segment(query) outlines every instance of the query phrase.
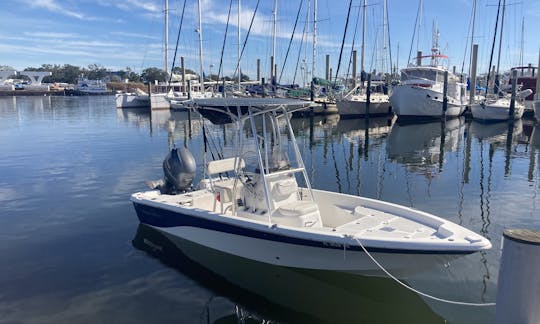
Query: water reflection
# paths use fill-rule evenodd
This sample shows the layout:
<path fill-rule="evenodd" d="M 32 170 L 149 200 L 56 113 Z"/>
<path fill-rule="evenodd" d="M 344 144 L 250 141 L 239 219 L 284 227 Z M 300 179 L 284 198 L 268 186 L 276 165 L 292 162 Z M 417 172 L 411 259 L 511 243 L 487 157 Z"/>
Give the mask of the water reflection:
<path fill-rule="evenodd" d="M 133 240 L 133 245 L 195 280 L 205 287 L 230 300 L 256 318 L 256 322 L 279 321 L 297 323 L 313 323 L 317 322 L 340 323 L 359 323 L 363 322 L 392 323 L 431 323 L 444 322 L 417 295 L 405 289 L 389 279 L 365 277 L 326 271 L 311 271 L 279 267 L 256 262 L 222 253 L 185 241 L 172 241 L 153 228 L 140 224 Z M 221 314 L 218 319 L 210 315 L 208 322 L 216 323 L 221 318 L 238 319 L 236 309 L 231 308 L 229 314 Z M 222 313 L 212 309 L 212 303 L 207 303 L 208 309 L 202 312 L 208 314 Z"/>
<path fill-rule="evenodd" d="M 0 97 L 0 113 L 2 113 L 2 115 L 9 113 L 15 112 L 17 108 L 17 97 L 13 96 L 11 97 Z"/>
<path fill-rule="evenodd" d="M 435 121 L 426 123 L 414 124 L 401 124 L 397 123 L 393 125 L 387 144 L 387 158 L 407 166 L 407 169 L 415 173 L 422 174 L 428 177 L 432 177 L 438 172 L 442 171 L 444 164 L 445 153 L 454 152 L 458 149 L 460 140 L 464 131 L 464 120 L 460 118 L 455 118 L 445 122 Z"/>
<path fill-rule="evenodd" d="M 119 322 L 171 321 L 175 316 L 186 322 L 238 319 L 236 312 L 259 319 L 271 319 L 292 322 L 309 321 L 362 322 L 362 312 L 389 317 L 389 311 L 406 317 L 411 313 L 399 307 L 398 292 L 404 300 L 412 297 L 389 284 L 366 279 L 270 268 L 266 270 L 250 265 L 229 270 L 243 260 L 216 257 L 209 269 L 223 269 L 221 276 L 205 276 L 184 257 L 175 267 L 192 272 L 196 282 L 155 262 L 124 243 L 130 240 L 138 223 L 128 197 L 133 192 L 145 189 L 143 181 L 162 177 L 162 163 L 171 142 L 189 147 L 198 163 L 198 178 L 202 172 L 203 125 L 198 115 L 173 111 L 152 115 L 150 111 L 114 109 L 114 97 L 20 97 L 0 98 L 0 143 L 2 147 L 0 186 L 0 236 L 4 263 L 0 263 L 0 314 L 13 322 L 30 322 L 36 316 L 58 322 L 70 322 L 62 317 L 63 307 L 99 320 L 115 313 Z M 293 119 L 298 141 L 314 188 L 377 198 L 427 211 L 483 234 L 491 240 L 494 248 L 488 252 L 460 258 L 446 267 L 409 280 L 414 287 L 441 297 L 458 300 L 491 302 L 495 299 L 502 231 L 507 228 L 540 228 L 537 206 L 540 200 L 540 127 L 525 120 L 513 123 L 481 124 L 470 122 L 450 127 L 456 121 L 448 121 L 443 129 L 439 123 L 424 125 L 394 125 L 392 120 L 371 118 L 366 128 L 366 119 L 339 120 L 338 116 Z M 428 302 L 431 309 L 451 323 L 492 323 L 494 314 L 490 309 L 454 307 Z M 215 140 L 215 146 L 227 150 L 236 142 L 232 126 L 215 126 L 205 121 L 206 134 Z M 194 259 L 203 264 L 211 257 L 206 252 L 195 255 Z M 329 308 L 322 301 L 338 298 L 351 300 L 329 301 Z M 422 314 L 426 306 L 411 306 Z M 209 298 L 206 287 L 210 287 L 215 298 Z M 387 309 L 380 305 L 389 298 Z M 208 310 L 200 305 L 208 301 Z"/>

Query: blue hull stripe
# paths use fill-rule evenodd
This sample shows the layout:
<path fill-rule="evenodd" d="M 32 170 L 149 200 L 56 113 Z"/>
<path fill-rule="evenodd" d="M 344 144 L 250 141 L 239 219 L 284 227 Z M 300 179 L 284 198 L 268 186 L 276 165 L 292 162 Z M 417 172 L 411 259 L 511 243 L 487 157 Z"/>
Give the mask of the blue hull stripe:
<path fill-rule="evenodd" d="M 134 202 L 135 209 L 140 222 L 157 227 L 180 227 L 185 226 L 201 228 L 215 231 L 277 242 L 322 248 L 343 250 L 343 245 L 335 245 L 318 241 L 310 240 L 260 231 L 235 225 L 206 219 L 186 214 L 182 214 Z M 452 251 L 406 250 L 378 248 L 367 248 L 368 252 L 381 253 L 420 254 L 429 254 L 440 255 L 451 254 L 453 255 L 474 253 L 474 251 Z M 346 249 L 350 251 L 363 251 L 360 246 L 353 246 L 347 245 Z"/>

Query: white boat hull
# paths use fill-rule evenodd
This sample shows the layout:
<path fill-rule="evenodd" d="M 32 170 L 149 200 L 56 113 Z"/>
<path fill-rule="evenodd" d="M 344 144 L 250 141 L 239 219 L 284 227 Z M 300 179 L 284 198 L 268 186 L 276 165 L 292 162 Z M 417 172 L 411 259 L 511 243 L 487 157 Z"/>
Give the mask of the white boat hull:
<path fill-rule="evenodd" d="M 400 85 L 395 87 L 394 88 L 390 100 L 393 109 L 399 117 L 423 117 L 432 118 L 441 117 L 443 113 L 442 100 L 442 93 L 428 88 L 412 85 Z M 465 106 L 465 99 L 462 100 L 449 97 L 446 113 L 446 117 L 458 117 L 463 113 Z"/>
<path fill-rule="evenodd" d="M 501 99 L 494 102 L 489 103 L 483 103 L 475 104 L 471 105 L 471 111 L 473 118 L 477 120 L 486 122 L 493 121 L 503 121 L 513 119 L 518 119 L 522 118 L 524 111 L 524 106 L 516 101 L 515 108 L 513 116 L 510 116 L 509 112 L 509 108 L 510 104 L 509 100 Z"/>
<path fill-rule="evenodd" d="M 182 239 L 210 248 L 233 255 L 269 264 L 297 268 L 349 272 L 365 275 L 380 276 L 385 275 L 363 251 L 350 250 L 346 247 L 336 248 L 313 247 L 255 238 L 212 230 L 193 227 L 173 227 L 167 228 L 153 227 L 163 233 L 181 249 Z M 420 272 L 448 262 L 460 256 L 458 255 L 442 255 L 436 256 L 425 254 L 415 254 L 377 253 L 369 253 L 381 264 L 394 275 L 403 276 Z M 410 261 L 414 258 L 414 263 Z"/>
<path fill-rule="evenodd" d="M 125 93 L 116 95 L 116 108 L 146 108 L 150 107 L 150 101 L 148 95 L 141 95 Z"/>
<path fill-rule="evenodd" d="M 388 95 L 373 94 L 370 98 L 369 112 L 367 109 L 367 102 L 365 96 L 362 96 L 358 98 L 352 98 L 348 99 L 340 100 L 336 102 L 337 108 L 339 114 L 344 117 L 365 116 L 379 116 L 388 115 L 392 113 L 392 109 L 390 103 Z"/>
<path fill-rule="evenodd" d="M 334 214 L 344 205 L 358 205 L 377 208 L 386 215 L 412 213 L 421 218 L 428 217 L 419 223 L 402 220 L 414 228 L 409 233 L 390 229 L 395 218 L 391 221 L 379 223 L 375 218 L 364 218 L 353 221 L 347 220 L 340 225 L 329 222 L 324 228 L 298 228 L 276 224 L 269 226 L 265 215 L 257 219 L 250 219 L 243 216 L 227 216 L 219 213 L 198 208 L 194 205 L 186 208 L 180 207 L 183 203 L 170 196 L 163 197 L 151 192 L 133 194 L 132 199 L 140 221 L 161 231 L 177 244 L 181 244 L 181 240 L 187 240 L 206 247 L 237 256 L 270 264 L 288 267 L 349 272 L 367 275 L 385 275 L 381 270 L 362 249 L 360 242 L 378 262 L 393 274 L 403 276 L 421 272 L 433 267 L 444 264 L 460 256 L 491 247 L 490 243 L 470 231 L 431 215 L 405 207 L 360 197 L 322 191 L 314 190 L 315 199 L 326 202 L 327 208 L 320 204 L 322 218 L 335 218 Z M 209 195 L 207 191 L 198 191 L 188 194 L 195 199 L 201 200 Z M 462 238 L 447 237 L 439 240 L 449 232 L 465 231 Z M 427 229 L 429 223 L 434 224 L 434 229 Z M 345 212 L 346 217 L 352 217 Z"/>
<path fill-rule="evenodd" d="M 167 93 L 152 93 L 150 96 L 150 106 L 152 110 L 161 109 L 170 109 L 171 107 L 169 100 L 167 97 Z"/>

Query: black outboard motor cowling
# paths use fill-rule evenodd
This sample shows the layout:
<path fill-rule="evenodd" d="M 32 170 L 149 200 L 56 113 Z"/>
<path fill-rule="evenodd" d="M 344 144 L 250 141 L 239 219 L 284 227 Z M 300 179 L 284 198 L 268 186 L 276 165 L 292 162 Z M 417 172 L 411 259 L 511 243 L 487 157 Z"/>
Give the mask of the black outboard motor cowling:
<path fill-rule="evenodd" d="M 176 194 L 191 189 L 196 170 L 196 165 L 195 160 L 190 151 L 183 147 L 179 148 L 174 147 L 168 154 L 163 163 L 164 181 L 165 183 L 161 186 L 159 188 L 162 194 Z"/>

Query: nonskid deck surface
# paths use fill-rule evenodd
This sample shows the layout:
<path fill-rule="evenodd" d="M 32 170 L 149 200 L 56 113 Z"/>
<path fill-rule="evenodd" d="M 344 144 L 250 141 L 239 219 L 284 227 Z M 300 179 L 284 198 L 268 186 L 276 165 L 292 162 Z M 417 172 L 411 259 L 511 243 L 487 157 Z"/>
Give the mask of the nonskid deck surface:
<path fill-rule="evenodd" d="M 301 227 L 293 228 L 298 231 L 342 237 L 346 236 L 361 240 L 368 245 L 383 246 L 388 247 L 401 244 L 403 247 L 416 248 L 450 249 L 478 250 L 488 248 L 482 237 L 458 225 L 436 218 L 422 218 L 420 211 L 409 218 L 404 215 L 402 211 L 398 213 L 393 213 L 386 210 L 373 208 L 363 205 L 359 201 L 356 206 L 345 206 L 328 201 L 326 206 L 321 209 L 321 217 L 323 221 L 323 226 L 319 228 Z M 237 216 L 233 216 L 230 208 L 225 208 L 226 212 L 221 214 L 220 202 L 216 200 L 215 194 L 205 189 L 176 195 L 165 195 L 155 191 L 142 192 L 134 194 L 134 198 L 139 201 L 150 201 L 166 206 L 205 211 L 212 214 L 232 220 L 238 220 L 268 224 L 267 217 L 264 213 L 251 213 L 242 212 Z M 410 209 L 406 210 L 416 212 Z"/>

